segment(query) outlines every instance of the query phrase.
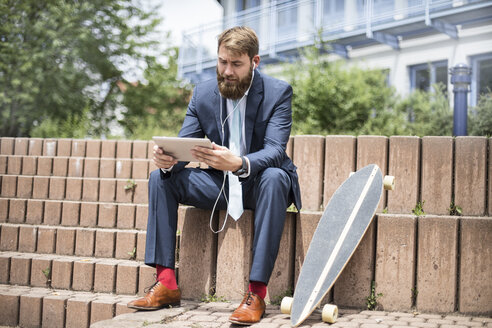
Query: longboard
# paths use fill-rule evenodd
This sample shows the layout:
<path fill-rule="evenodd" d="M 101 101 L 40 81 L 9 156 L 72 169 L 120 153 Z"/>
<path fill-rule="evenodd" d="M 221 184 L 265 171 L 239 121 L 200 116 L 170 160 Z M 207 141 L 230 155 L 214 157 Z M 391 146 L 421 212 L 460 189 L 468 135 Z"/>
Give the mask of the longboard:
<path fill-rule="evenodd" d="M 295 290 L 293 298 L 284 298 L 281 307 L 282 312 L 291 314 L 291 326 L 297 327 L 312 314 L 332 287 L 354 252 L 372 221 L 383 191 L 383 177 L 381 171 L 377 165 L 371 164 L 352 174 L 335 192 L 325 209 L 316 229 L 304 260 Z M 338 313 L 337 307 L 333 305 L 326 305 L 322 312 L 323 321 L 334 323 Z M 394 189 L 394 178 L 387 176 L 384 181 L 385 189 Z"/>

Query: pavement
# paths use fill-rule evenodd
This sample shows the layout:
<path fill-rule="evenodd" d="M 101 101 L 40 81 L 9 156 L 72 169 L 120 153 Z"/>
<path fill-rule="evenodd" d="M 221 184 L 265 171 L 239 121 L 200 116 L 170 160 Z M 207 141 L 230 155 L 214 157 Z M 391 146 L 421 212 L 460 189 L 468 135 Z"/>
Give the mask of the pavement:
<path fill-rule="evenodd" d="M 225 328 L 242 327 L 228 322 L 228 318 L 237 307 L 240 302 L 214 302 L 208 303 L 189 301 L 182 301 L 181 307 L 151 311 L 141 311 L 119 315 L 111 320 L 101 321 L 91 325 L 91 328 L 125 328 L 144 327 L 148 328 L 169 327 L 180 327 L 199 328 L 212 327 Z M 339 316 L 337 322 L 330 325 L 321 321 L 321 313 L 314 312 L 300 327 L 325 327 L 386 328 L 408 328 L 412 327 L 431 328 L 454 328 L 483 327 L 492 328 L 492 317 L 470 316 L 455 313 L 449 314 L 435 314 L 411 312 L 364 311 L 349 309 L 339 309 Z M 259 323 L 249 326 L 255 328 L 284 328 L 291 327 L 289 316 L 281 313 L 279 306 L 273 305 L 267 305 L 265 317 Z"/>

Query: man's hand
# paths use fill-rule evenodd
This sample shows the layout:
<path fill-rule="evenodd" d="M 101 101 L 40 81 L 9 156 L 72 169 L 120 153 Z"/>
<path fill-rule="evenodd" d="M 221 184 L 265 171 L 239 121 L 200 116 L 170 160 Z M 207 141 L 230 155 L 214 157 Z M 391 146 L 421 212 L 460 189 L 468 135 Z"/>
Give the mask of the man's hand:
<path fill-rule="evenodd" d="M 193 156 L 199 161 L 204 163 L 218 170 L 235 172 L 240 169 L 242 165 L 242 159 L 238 156 L 233 154 L 228 148 L 212 143 L 212 149 L 207 148 L 198 146 L 194 147 L 191 151 Z"/>
<path fill-rule="evenodd" d="M 163 149 L 155 145 L 153 148 L 153 160 L 155 165 L 159 168 L 169 169 L 169 168 L 178 163 L 178 162 L 174 157 L 165 154 Z"/>

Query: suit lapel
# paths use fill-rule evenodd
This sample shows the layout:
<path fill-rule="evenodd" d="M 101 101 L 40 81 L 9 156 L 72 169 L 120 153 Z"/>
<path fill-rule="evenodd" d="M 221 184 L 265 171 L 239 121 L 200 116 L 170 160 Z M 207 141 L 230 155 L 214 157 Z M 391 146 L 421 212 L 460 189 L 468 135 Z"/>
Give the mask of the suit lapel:
<path fill-rule="evenodd" d="M 245 124 L 246 146 L 246 150 L 248 154 L 250 151 L 251 143 L 253 132 L 255 122 L 259 105 L 262 100 L 263 96 L 263 86 L 261 77 L 258 71 L 255 71 L 255 74 L 251 88 L 247 97 L 247 102 L 245 116 Z"/>

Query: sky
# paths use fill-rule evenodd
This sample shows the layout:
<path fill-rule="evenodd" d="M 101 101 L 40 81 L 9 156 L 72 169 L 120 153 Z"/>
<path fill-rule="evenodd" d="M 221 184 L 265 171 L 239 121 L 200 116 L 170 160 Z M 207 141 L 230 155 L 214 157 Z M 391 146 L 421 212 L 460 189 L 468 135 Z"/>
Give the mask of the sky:
<path fill-rule="evenodd" d="M 159 6 L 158 15 L 163 19 L 160 26 L 157 27 L 157 31 L 163 34 L 171 31 L 170 38 L 167 42 L 163 39 L 158 51 L 162 51 L 171 46 L 180 46 L 182 41 L 182 35 L 183 31 L 189 30 L 204 24 L 221 20 L 223 13 L 223 7 L 215 0 L 135 0 L 135 5 L 145 10 Z M 142 75 L 145 65 L 143 61 L 138 62 L 128 58 L 124 65 L 125 69 L 124 78 L 131 81 L 138 80 L 143 81 Z M 159 61 L 164 65 L 166 58 L 158 56 L 159 53 L 151 52 L 152 55 L 157 55 Z"/>
<path fill-rule="evenodd" d="M 206 23 L 217 21 L 222 18 L 223 9 L 216 0 L 146 0 L 153 4 L 162 4 L 159 13 L 164 19 L 159 29 L 162 31 L 170 31 L 173 44 L 178 46 L 181 44 L 182 32 Z"/>

